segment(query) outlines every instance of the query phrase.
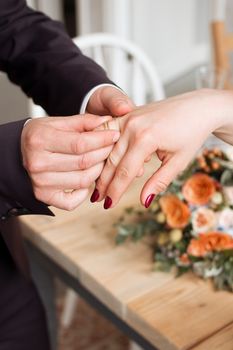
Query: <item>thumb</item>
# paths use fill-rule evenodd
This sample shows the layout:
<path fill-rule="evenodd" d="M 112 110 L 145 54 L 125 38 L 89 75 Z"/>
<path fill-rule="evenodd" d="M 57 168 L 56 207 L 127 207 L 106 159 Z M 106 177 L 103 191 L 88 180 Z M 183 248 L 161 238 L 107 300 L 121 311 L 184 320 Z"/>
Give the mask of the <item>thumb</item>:
<path fill-rule="evenodd" d="M 130 112 L 135 108 L 135 106 L 128 96 L 124 92 L 118 88 L 113 86 L 105 86 L 96 90 L 90 99 L 87 108 L 88 112 L 94 114 L 101 115 L 122 116 Z"/>
<path fill-rule="evenodd" d="M 148 207 L 153 199 L 160 193 L 165 191 L 169 185 L 178 175 L 185 167 L 185 163 L 180 154 L 176 154 L 165 162 L 162 163 L 160 167 L 149 179 L 145 184 L 142 190 L 141 195 L 141 203 L 147 207 Z"/>
<path fill-rule="evenodd" d="M 105 92 L 104 100 L 104 104 L 107 110 L 109 111 L 108 114 L 115 116 L 122 116 L 132 111 L 135 107 L 135 106 L 129 97 L 122 91 L 117 88 L 112 88 Z"/>

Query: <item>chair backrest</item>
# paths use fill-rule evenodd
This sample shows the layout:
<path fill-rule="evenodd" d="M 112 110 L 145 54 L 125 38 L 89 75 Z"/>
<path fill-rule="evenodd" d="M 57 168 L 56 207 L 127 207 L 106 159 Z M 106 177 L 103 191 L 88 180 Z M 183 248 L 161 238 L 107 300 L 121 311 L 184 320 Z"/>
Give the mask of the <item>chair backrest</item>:
<path fill-rule="evenodd" d="M 106 70 L 110 78 L 123 89 L 134 101 L 138 105 L 157 100 L 162 100 L 165 96 L 163 86 L 156 69 L 154 65 L 142 49 L 129 40 L 107 33 L 97 33 L 75 38 L 74 43 L 86 54 L 92 58 Z"/>
<path fill-rule="evenodd" d="M 151 61 L 141 48 L 140 48 L 130 41 L 114 35 L 106 33 L 95 33 L 74 38 L 73 41 L 82 51 L 85 54 L 93 59 L 106 70 L 108 76 L 130 96 L 137 105 L 141 105 L 152 101 L 164 99 L 165 95 L 163 86 L 156 69 Z M 41 107 L 36 106 L 30 101 L 30 111 L 31 115 L 37 117 L 46 115 Z"/>

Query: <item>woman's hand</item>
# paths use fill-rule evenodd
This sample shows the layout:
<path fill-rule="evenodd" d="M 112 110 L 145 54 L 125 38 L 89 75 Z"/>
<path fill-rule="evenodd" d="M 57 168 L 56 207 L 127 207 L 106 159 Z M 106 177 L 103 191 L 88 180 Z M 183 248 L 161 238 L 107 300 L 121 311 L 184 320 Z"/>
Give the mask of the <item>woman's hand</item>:
<path fill-rule="evenodd" d="M 161 162 L 161 166 L 148 180 L 144 186 L 141 193 L 141 200 L 142 204 L 148 207 L 155 196 L 161 192 L 165 191 L 170 182 L 187 166 L 210 133 L 216 131 L 216 134 L 229 139 L 229 130 L 226 126 L 230 119 L 233 113 L 233 97 L 231 92 L 222 92 L 211 90 L 201 90 L 188 93 L 159 102 L 138 108 L 124 117 L 108 122 L 109 128 L 121 130 L 121 137 L 114 147 L 96 184 L 95 196 L 99 201 L 105 198 L 104 205 L 105 209 L 115 206 L 136 176 L 146 160 L 154 153 L 156 153 Z M 233 136 L 233 127 L 231 123 L 232 130 L 231 131 Z"/>

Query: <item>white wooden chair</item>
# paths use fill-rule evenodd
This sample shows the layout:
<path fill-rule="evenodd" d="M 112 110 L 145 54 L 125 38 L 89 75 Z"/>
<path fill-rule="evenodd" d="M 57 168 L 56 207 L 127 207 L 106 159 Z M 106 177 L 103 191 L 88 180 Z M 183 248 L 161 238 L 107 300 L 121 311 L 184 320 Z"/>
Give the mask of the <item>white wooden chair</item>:
<path fill-rule="evenodd" d="M 165 96 L 164 89 L 156 69 L 152 61 L 148 57 L 143 50 L 132 42 L 121 37 L 106 33 L 97 33 L 75 38 L 74 43 L 85 53 L 92 58 L 107 71 L 109 77 L 125 91 L 132 99 L 138 105 L 157 100 L 162 100 Z"/>
<path fill-rule="evenodd" d="M 132 98 L 136 105 L 141 105 L 153 101 L 163 99 L 165 96 L 164 89 L 156 69 L 153 63 L 144 52 L 142 49 L 129 40 L 107 33 L 97 33 L 78 37 L 73 39 L 74 43 L 88 56 L 92 58 L 106 70 L 110 78 L 118 85 Z M 29 112 L 32 117 L 40 117 L 45 115 L 45 113 L 41 107 L 34 105 L 32 101 L 29 102 Z"/>
<path fill-rule="evenodd" d="M 109 77 L 127 93 L 132 99 L 136 105 L 141 105 L 152 101 L 164 99 L 165 95 L 163 86 L 156 69 L 153 63 L 143 51 L 142 49 L 130 41 L 114 35 L 105 33 L 98 33 L 73 38 L 74 43 L 88 56 L 92 58 L 107 71 Z M 64 327 L 68 327 L 72 321 L 78 300 L 77 294 L 73 291 L 69 289 L 66 293 L 64 309 L 61 322 Z M 46 115 L 41 107 L 37 106 L 36 107 L 31 101 L 29 107 L 31 116 L 38 117 Z M 139 349 L 133 342 L 130 349 Z"/>

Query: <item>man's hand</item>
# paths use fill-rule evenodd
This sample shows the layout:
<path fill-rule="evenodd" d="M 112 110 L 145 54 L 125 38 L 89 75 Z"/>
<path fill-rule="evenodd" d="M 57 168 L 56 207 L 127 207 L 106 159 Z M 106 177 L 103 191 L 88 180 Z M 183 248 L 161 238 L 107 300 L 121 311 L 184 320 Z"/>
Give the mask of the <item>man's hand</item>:
<path fill-rule="evenodd" d="M 101 118 L 91 115 L 84 116 L 58 117 L 49 117 L 34 119 L 25 125 L 21 137 L 21 148 L 23 164 L 31 179 L 34 193 L 36 198 L 45 203 L 62 209 L 71 210 L 75 208 L 82 203 L 89 193 L 89 188 L 101 173 L 105 160 L 111 151 L 114 144 L 119 138 L 120 135 L 118 131 L 109 130 L 99 131 L 92 131 L 103 123 L 111 119 L 111 117 L 105 117 Z"/>
<path fill-rule="evenodd" d="M 94 92 L 89 101 L 86 109 L 88 113 L 99 115 L 110 115 L 114 117 L 122 116 L 132 111 L 135 107 L 135 106 L 128 96 L 118 89 L 113 86 L 104 86 L 99 88 Z"/>

